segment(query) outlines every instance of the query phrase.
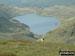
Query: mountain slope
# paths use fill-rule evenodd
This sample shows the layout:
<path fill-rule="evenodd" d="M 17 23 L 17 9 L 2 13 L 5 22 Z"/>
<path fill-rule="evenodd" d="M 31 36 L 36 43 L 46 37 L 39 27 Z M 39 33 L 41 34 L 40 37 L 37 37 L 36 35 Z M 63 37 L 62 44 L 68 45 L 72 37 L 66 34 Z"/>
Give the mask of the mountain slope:
<path fill-rule="evenodd" d="M 31 39 L 29 40 L 35 39 L 34 36 L 34 34 L 29 31 L 29 27 L 28 26 L 17 21 L 13 20 L 9 19 L 11 20 L 1 17 L 0 18 L 0 41 L 2 39 L 6 39 L 4 40 L 8 39 L 6 40 L 10 39 L 23 40 L 28 40 Z"/>
<path fill-rule="evenodd" d="M 11 6 L 1 4 L 0 7 L 0 40 L 7 40 L 11 39 L 22 40 L 34 40 L 35 38 L 33 33 L 31 32 L 30 31 L 29 27 L 26 25 L 17 21 L 12 19 L 12 18 L 16 16 L 22 15 L 25 13 L 23 11 L 18 8 Z M 21 12 L 21 13 L 20 14 L 20 12 Z"/>
<path fill-rule="evenodd" d="M 5 4 L 0 4 L 0 17 L 4 17 L 8 19 L 11 19 L 16 16 L 24 15 L 24 10 L 23 10 L 20 8 L 13 6 L 9 6 Z"/>
<path fill-rule="evenodd" d="M 25 31 L 29 30 L 29 27 L 28 26 L 21 23 L 15 20 L 11 20 L 1 17 L 0 18 L 0 32 L 7 33 L 5 32 L 13 33 L 14 31 L 14 33 L 23 31 L 24 29 Z"/>
<path fill-rule="evenodd" d="M 46 40 L 44 41 L 48 42 L 61 43 L 75 43 L 74 39 L 75 41 L 75 18 L 72 19 L 68 20 L 70 21 L 65 22 L 55 30 L 51 32 L 48 33 L 45 37 Z"/>
<path fill-rule="evenodd" d="M 0 56 L 59 56 L 59 49 L 60 47 L 62 51 L 67 51 L 65 50 L 71 51 L 75 51 L 75 45 L 69 44 L 71 45 L 65 44 L 60 44 L 50 43 L 46 43 L 34 42 L 26 41 L 20 40 L 22 41 L 16 40 L 9 40 L 7 41 L 0 41 Z M 71 56 L 71 55 L 70 54 L 70 56 Z"/>
<path fill-rule="evenodd" d="M 75 17 L 75 6 L 64 6 L 56 5 L 54 6 L 49 8 L 45 8 L 41 11 L 43 12 L 39 14 L 45 16 L 54 16 L 62 20 L 66 21 L 68 19 L 72 19 L 70 18 Z"/>
<path fill-rule="evenodd" d="M 56 5 L 67 5 L 68 6 L 75 5 L 75 0 L 42 0 L 44 1 L 40 0 L 0 0 L 0 3 L 3 4 L 15 5 L 21 7 L 40 7 L 45 8 L 43 7 L 48 7 Z"/>

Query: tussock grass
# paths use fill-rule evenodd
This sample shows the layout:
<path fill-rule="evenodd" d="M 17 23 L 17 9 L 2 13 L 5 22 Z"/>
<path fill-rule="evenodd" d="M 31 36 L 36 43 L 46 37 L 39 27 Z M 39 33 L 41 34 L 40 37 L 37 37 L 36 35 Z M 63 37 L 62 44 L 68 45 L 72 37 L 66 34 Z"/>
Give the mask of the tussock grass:
<path fill-rule="evenodd" d="M 1 39 L 0 43 L 3 43 L 1 44 L 0 45 L 0 56 L 58 56 L 59 54 L 59 48 L 61 48 L 61 50 L 69 50 L 74 51 L 75 49 L 75 45 L 69 44 L 63 44 L 49 43 L 37 42 L 27 41 L 22 40 L 24 41 L 20 40 L 9 40 L 5 41 L 7 40 L 3 41 Z M 5 44 L 2 42 L 6 42 L 6 44 Z"/>

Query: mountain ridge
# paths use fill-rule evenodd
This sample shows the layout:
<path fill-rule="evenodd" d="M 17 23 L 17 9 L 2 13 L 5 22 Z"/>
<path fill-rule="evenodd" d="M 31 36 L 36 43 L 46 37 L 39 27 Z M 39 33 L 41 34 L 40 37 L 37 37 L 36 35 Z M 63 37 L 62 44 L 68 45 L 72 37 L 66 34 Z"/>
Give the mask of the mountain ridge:
<path fill-rule="evenodd" d="M 75 5 L 75 0 L 42 0 L 44 1 L 40 0 L 29 0 L 31 1 L 27 0 L 13 0 L 15 1 L 11 0 L 0 0 L 0 3 L 3 4 L 3 3 L 11 5 L 16 5 L 20 7 L 43 7 L 41 8 L 50 7 L 56 5 L 63 5 L 68 6 Z"/>

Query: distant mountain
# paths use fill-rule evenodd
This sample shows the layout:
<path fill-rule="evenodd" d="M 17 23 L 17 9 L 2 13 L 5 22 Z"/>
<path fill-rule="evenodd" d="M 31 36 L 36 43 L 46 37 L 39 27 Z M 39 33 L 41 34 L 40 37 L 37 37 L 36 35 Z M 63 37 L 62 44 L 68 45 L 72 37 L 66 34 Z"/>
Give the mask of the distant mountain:
<path fill-rule="evenodd" d="M 24 15 L 24 10 L 21 9 L 15 6 L 9 6 L 5 4 L 0 4 L 0 16 L 2 17 L 6 17 L 4 18 L 10 19 L 16 16 Z"/>
<path fill-rule="evenodd" d="M 24 14 L 23 11 L 22 11 L 15 7 L 1 4 L 0 7 L 0 40 L 7 40 L 11 39 L 14 40 L 12 39 L 19 40 L 35 40 L 34 34 L 31 32 L 30 31 L 29 27 L 26 25 L 17 21 L 12 19 L 13 17 Z M 21 12 L 21 13 L 20 14 L 20 12 Z"/>
<path fill-rule="evenodd" d="M 44 36 L 46 40 L 44 41 L 48 42 L 61 43 L 75 43 L 75 18 L 72 18 L 66 22 L 63 23 L 63 24 L 53 31 L 50 32 Z"/>
<path fill-rule="evenodd" d="M 72 19 L 70 18 L 75 17 L 75 6 L 64 6 L 56 5 L 54 6 L 49 8 L 45 8 L 41 10 L 41 13 L 39 13 L 40 15 L 45 16 L 54 16 L 62 20 L 66 21 L 68 19 Z"/>
<path fill-rule="evenodd" d="M 48 7 L 56 5 L 64 5 L 68 6 L 75 5 L 75 0 L 0 0 L 0 3 L 3 4 L 15 5 L 21 7 L 40 7 L 45 8 L 43 7 Z"/>

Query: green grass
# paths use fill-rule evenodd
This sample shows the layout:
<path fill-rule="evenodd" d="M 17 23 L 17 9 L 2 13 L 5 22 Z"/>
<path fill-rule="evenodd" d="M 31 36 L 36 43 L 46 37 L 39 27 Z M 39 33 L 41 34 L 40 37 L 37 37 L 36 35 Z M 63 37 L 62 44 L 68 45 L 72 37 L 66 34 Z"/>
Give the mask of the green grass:
<path fill-rule="evenodd" d="M 66 22 L 65 22 L 54 30 L 49 32 L 47 32 L 49 33 L 43 36 L 44 38 L 45 36 L 45 42 L 47 42 L 54 43 L 52 42 L 57 43 L 70 43 L 74 44 L 75 42 L 75 18 L 70 20 L 69 20 Z"/>
<path fill-rule="evenodd" d="M 2 41 L 1 39 L 0 44 L 0 56 L 59 56 L 59 48 L 61 48 L 63 50 L 75 50 L 74 46 L 75 48 L 75 45 L 69 44 L 60 44 L 52 43 L 48 43 L 34 42 L 30 41 L 16 40 L 11 40 L 5 41 L 7 40 Z"/>

